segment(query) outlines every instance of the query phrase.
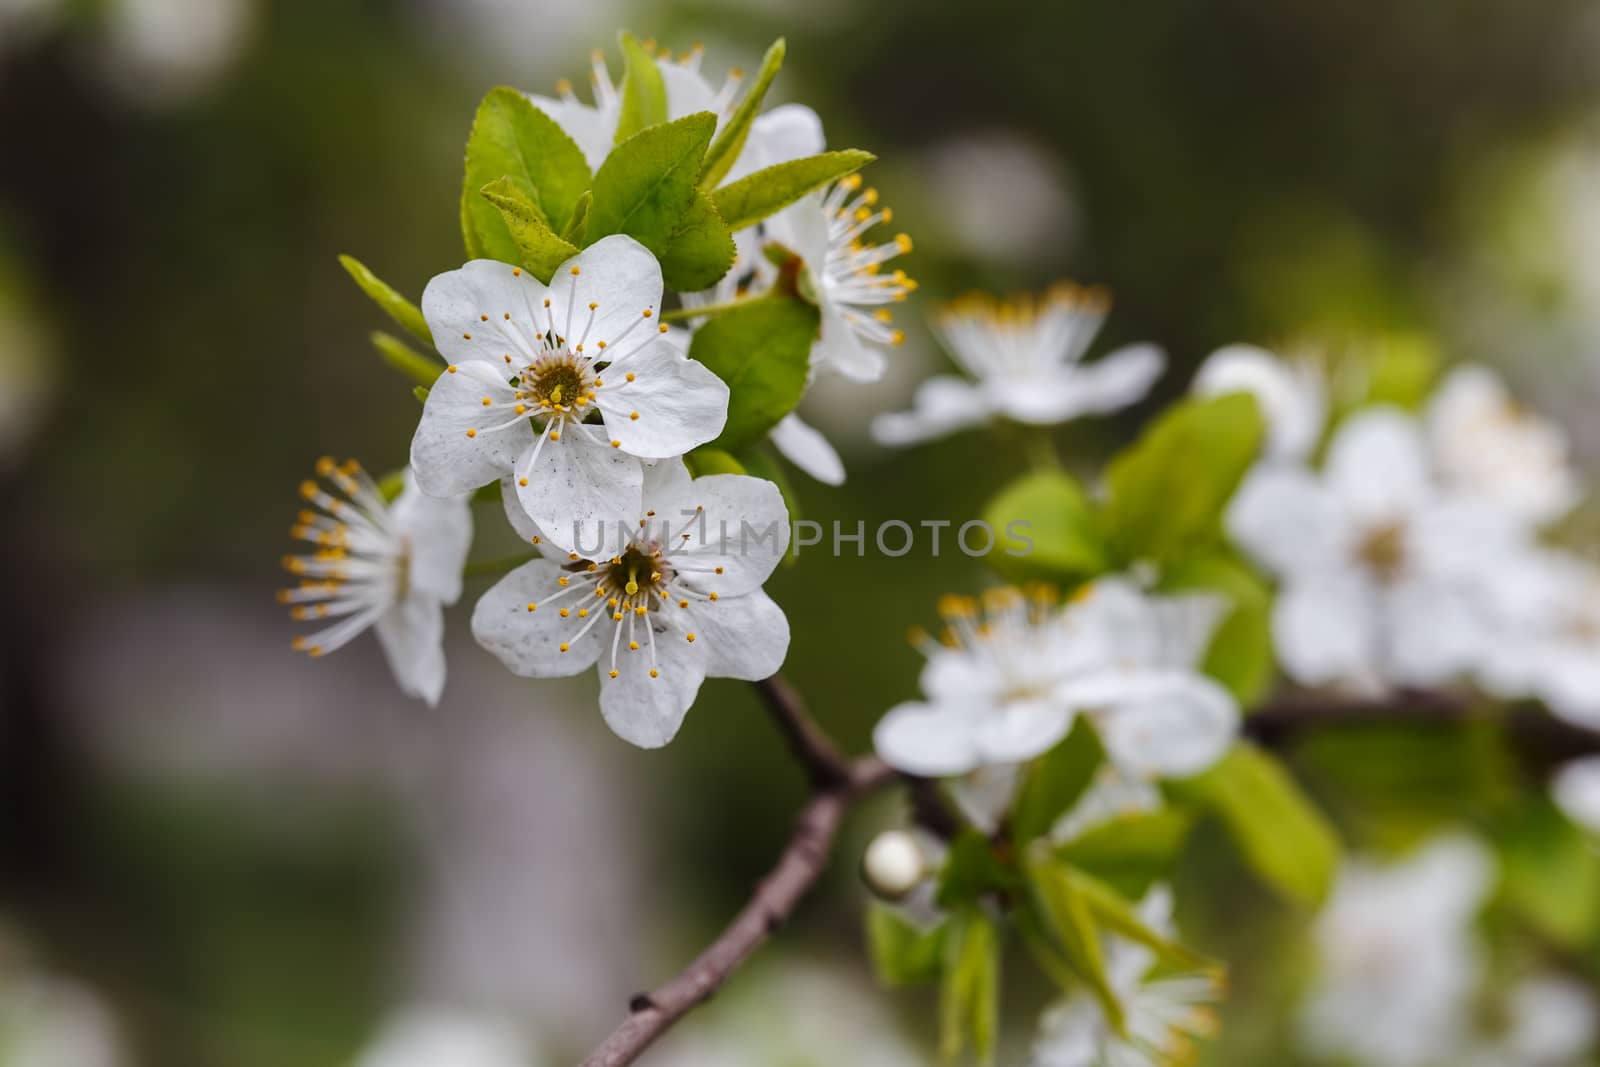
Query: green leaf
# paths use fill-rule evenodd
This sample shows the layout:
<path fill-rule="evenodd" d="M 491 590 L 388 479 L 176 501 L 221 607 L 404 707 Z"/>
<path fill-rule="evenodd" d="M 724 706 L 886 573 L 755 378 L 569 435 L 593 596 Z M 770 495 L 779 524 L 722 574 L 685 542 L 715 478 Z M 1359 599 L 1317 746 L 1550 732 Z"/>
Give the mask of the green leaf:
<path fill-rule="evenodd" d="M 431 347 L 433 343 L 431 332 L 420 309 L 373 273 L 363 263 L 348 255 L 341 255 L 338 260 L 359 287 L 398 324 Z"/>
<path fill-rule="evenodd" d="M 644 128 L 666 122 L 668 117 L 667 95 L 662 73 L 654 57 L 641 46 L 631 34 L 623 31 L 619 36 L 625 67 L 621 90 L 622 101 L 614 143 L 618 145 Z"/>
<path fill-rule="evenodd" d="M 740 230 L 784 208 L 813 190 L 851 174 L 877 158 L 868 152 L 851 149 L 824 153 L 779 164 L 756 172 L 716 190 L 712 197 L 718 211 L 731 230 Z"/>
<path fill-rule="evenodd" d="M 1161 592 L 1215 592 L 1226 598 L 1232 604 L 1212 635 L 1201 669 L 1227 687 L 1246 709 L 1257 704 L 1267 696 L 1277 676 L 1271 633 L 1271 591 L 1259 575 L 1231 554 L 1220 552 L 1183 561 L 1164 569 L 1161 582 Z"/>
<path fill-rule="evenodd" d="M 1031 905 L 1056 949 L 1073 974 L 1094 993 L 1113 1029 L 1122 1032 L 1124 1025 L 1123 1009 L 1107 975 L 1103 949 L 1089 904 L 1066 866 L 1056 859 L 1042 843 L 1028 850 L 1026 863 Z"/>
<path fill-rule="evenodd" d="M 1545 797 L 1540 796 L 1514 817 L 1499 840 L 1503 875 L 1502 895 L 1506 903 L 1533 928 L 1562 946 L 1574 951 L 1591 944 L 1600 925 L 1600 857 L 1584 833 L 1565 819 Z"/>
<path fill-rule="evenodd" d="M 1440 360 L 1436 346 L 1426 337 L 1419 335 L 1398 335 L 1384 338 L 1373 357 L 1369 370 L 1368 387 L 1364 401 L 1366 405 L 1393 404 L 1409 410 L 1419 410 L 1432 392 L 1440 369 Z"/>
<path fill-rule="evenodd" d="M 1179 967 L 1195 969 L 1221 970 L 1216 962 L 1150 929 L 1137 913 L 1135 907 L 1115 889 L 1080 870 L 1068 869 L 1065 874 L 1086 905 L 1093 920 L 1111 934 L 1151 949 L 1165 962 Z"/>
<path fill-rule="evenodd" d="M 1249 743 L 1239 743 L 1213 768 L 1194 778 L 1167 785 L 1174 797 L 1187 798 L 1218 816 L 1248 864 L 1263 880 L 1289 898 L 1307 905 L 1316 905 L 1326 896 L 1339 862 L 1340 846 L 1334 829 L 1277 760 Z"/>
<path fill-rule="evenodd" d="M 420 353 L 399 338 L 381 331 L 374 331 L 369 337 L 381 357 L 387 364 L 421 387 L 430 388 L 444 371 L 444 365 L 437 357 Z"/>
<path fill-rule="evenodd" d="M 694 478 L 718 474 L 731 474 L 742 475 L 747 472 L 739 459 L 721 448 L 701 447 L 685 455 L 684 460 Z"/>
<path fill-rule="evenodd" d="M 547 284 L 560 264 L 577 253 L 578 249 L 552 231 L 526 190 L 515 178 L 503 177 L 485 186 L 481 194 L 499 210 L 508 231 L 519 252 L 516 262 L 521 263 L 540 281 Z"/>
<path fill-rule="evenodd" d="M 1177 808 L 1166 807 L 1153 811 L 1123 815 L 1092 827 L 1065 844 L 1056 847 L 1056 855 L 1073 866 L 1108 882 L 1120 892 L 1136 899 L 1148 890 L 1151 884 L 1169 872 L 1194 822 L 1193 814 Z"/>
<path fill-rule="evenodd" d="M 986 894 L 1004 894 L 1018 887 L 1017 873 L 996 856 L 993 843 L 987 836 L 973 829 L 964 829 L 950 842 L 948 855 L 940 874 L 936 897 L 937 905 L 946 910 L 973 903 Z"/>
<path fill-rule="evenodd" d="M 1109 560 L 1092 505 L 1078 481 L 1063 471 L 1043 470 L 1024 475 L 1002 490 L 986 507 L 982 516 L 996 535 L 996 544 L 987 561 L 991 568 L 1012 581 L 1036 580 L 1071 584 L 1106 571 Z"/>
<path fill-rule="evenodd" d="M 780 36 L 768 49 L 755 81 L 708 150 L 698 184 L 703 189 L 712 189 L 720 183 L 737 160 L 747 141 L 750 130 L 771 84 L 782 65 L 786 51 L 786 42 Z"/>
<path fill-rule="evenodd" d="M 892 987 L 914 985 L 936 981 L 941 975 L 947 923 L 925 929 L 912 922 L 901 912 L 879 901 L 870 901 L 865 918 L 868 946 L 875 973 L 883 985 Z"/>
<path fill-rule="evenodd" d="M 572 217 L 574 205 L 590 184 L 591 174 L 581 150 L 559 126 L 518 91 L 502 87 L 491 90 L 480 104 L 466 148 L 465 174 L 461 199 L 463 234 L 468 257 L 517 262 L 519 248 L 499 210 L 480 194 L 485 186 L 507 176 L 530 196 L 540 217 L 554 232 L 562 232 Z"/>
<path fill-rule="evenodd" d="M 633 236 L 660 258 L 670 250 L 672 239 L 690 211 L 702 158 L 717 123 L 714 115 L 703 111 L 675 121 L 646 127 L 615 147 L 595 175 L 584 240 L 589 244 L 616 232 Z"/>
<path fill-rule="evenodd" d="M 995 922 L 979 909 L 971 909 L 951 919 L 949 932 L 945 939 L 945 961 L 940 990 L 941 1054 L 947 1061 L 955 1059 L 970 1042 L 980 1063 L 988 1064 L 993 1062 L 999 1019 L 1000 938 Z"/>
<path fill-rule="evenodd" d="M 693 292 L 714 286 L 733 265 L 736 253 L 733 237 L 707 196 L 696 189 L 691 199 L 689 208 L 668 241 L 666 249 L 659 257 L 666 286 L 681 292 Z"/>
<path fill-rule="evenodd" d="M 1212 398 L 1188 398 L 1171 407 L 1135 444 L 1112 460 L 1107 472 L 1106 522 L 1110 539 L 1123 560 L 1169 562 L 1221 542 L 1221 517 L 1230 498 L 1259 451 L 1264 428 L 1253 396 L 1236 393 Z"/>
<path fill-rule="evenodd" d="M 413 395 L 420 404 L 425 404 L 430 392 L 428 388 L 418 385 L 413 388 Z"/>
<path fill-rule="evenodd" d="M 1104 750 L 1093 728 L 1085 718 L 1079 717 L 1066 737 L 1048 752 L 1034 760 L 1027 768 L 1016 802 L 1012 828 L 1014 841 L 1021 846 L 1048 833 L 1057 821 L 1070 810 L 1088 788 L 1104 757 Z"/>
<path fill-rule="evenodd" d="M 562 239 L 578 247 L 583 247 L 586 243 L 584 239 L 587 227 L 588 212 L 592 201 L 592 191 L 586 189 L 573 206 L 571 218 L 561 234 Z"/>
<path fill-rule="evenodd" d="M 711 444 L 734 452 L 763 438 L 798 402 L 806 386 L 810 349 L 817 332 L 819 316 L 816 307 L 793 298 L 775 295 L 756 299 L 710 321 L 696 331 L 688 354 L 718 375 L 730 388 L 728 418 L 722 434 Z"/>

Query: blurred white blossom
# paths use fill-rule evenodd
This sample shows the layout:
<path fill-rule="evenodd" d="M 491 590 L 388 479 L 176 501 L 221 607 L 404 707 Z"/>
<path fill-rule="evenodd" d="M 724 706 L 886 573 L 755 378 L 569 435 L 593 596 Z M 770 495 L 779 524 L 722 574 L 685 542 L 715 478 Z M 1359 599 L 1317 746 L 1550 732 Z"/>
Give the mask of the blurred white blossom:
<path fill-rule="evenodd" d="M 953 137 L 930 148 L 918 173 L 928 184 L 928 200 L 938 205 L 939 219 L 961 245 L 977 257 L 1004 264 L 1049 261 L 1074 241 L 1081 222 L 1063 169 L 1040 145 L 1010 131 L 995 130 Z"/>
<path fill-rule="evenodd" d="M 533 1044 L 524 1033 L 505 1019 L 440 1005 L 410 1007 L 387 1019 L 371 1044 L 356 1060 L 354 1067 L 539 1067 L 543 1061 L 536 1056 Z"/>
<path fill-rule="evenodd" d="M 1568 763 L 1558 771 L 1552 783 L 1552 795 L 1558 806 L 1572 821 L 1596 834 L 1600 834 L 1600 756 L 1590 756 Z"/>
<path fill-rule="evenodd" d="M 1321 370 L 1307 361 L 1284 360 L 1257 346 L 1238 344 L 1223 347 L 1209 355 L 1197 373 L 1192 387 L 1196 394 L 1209 397 L 1244 391 L 1255 397 L 1267 430 L 1266 459 L 1307 461 L 1322 436 L 1328 413 L 1327 387 Z"/>
<path fill-rule="evenodd" d="M 178 102 L 209 86 L 232 66 L 248 44 L 257 15 L 255 0 L 108 0 L 103 11 L 103 39 L 107 73 L 116 86 L 129 97 L 157 106 Z"/>

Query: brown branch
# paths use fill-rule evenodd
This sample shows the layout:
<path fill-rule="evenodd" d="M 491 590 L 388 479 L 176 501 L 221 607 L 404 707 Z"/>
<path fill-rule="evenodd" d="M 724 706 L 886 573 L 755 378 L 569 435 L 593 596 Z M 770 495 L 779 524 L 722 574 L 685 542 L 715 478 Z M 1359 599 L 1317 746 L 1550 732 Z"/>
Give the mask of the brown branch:
<path fill-rule="evenodd" d="M 843 765 L 844 780 L 815 791 L 797 817 L 792 835 L 776 865 L 758 886 L 751 899 L 728 926 L 685 970 L 651 993 L 637 995 L 630 1004 L 630 1015 L 583 1063 L 582 1067 L 622 1067 L 631 1063 L 684 1014 L 713 995 L 722 984 L 788 917 L 824 871 L 843 815 L 858 797 L 895 779 L 895 772 L 871 756 Z"/>

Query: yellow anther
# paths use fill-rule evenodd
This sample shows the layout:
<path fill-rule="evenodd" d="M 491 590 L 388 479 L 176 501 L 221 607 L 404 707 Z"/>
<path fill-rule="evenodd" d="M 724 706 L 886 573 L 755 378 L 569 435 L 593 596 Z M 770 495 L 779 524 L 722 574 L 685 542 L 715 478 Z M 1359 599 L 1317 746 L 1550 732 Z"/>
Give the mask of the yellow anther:
<path fill-rule="evenodd" d="M 630 641 L 629 646 L 629 651 L 636 651 L 640 648 L 636 641 Z"/>
<path fill-rule="evenodd" d="M 570 613 L 569 609 L 564 608 L 559 610 L 560 617 L 565 618 L 569 617 Z"/>
<path fill-rule="evenodd" d="M 894 240 L 896 245 L 901 253 L 908 253 L 912 251 L 913 243 L 909 235 L 904 233 L 900 233 L 895 236 Z"/>
<path fill-rule="evenodd" d="M 670 328 L 667 324 L 661 324 L 658 330 L 659 333 L 664 334 L 668 333 Z"/>
<path fill-rule="evenodd" d="M 560 643 L 558 651 L 564 653 L 569 650 L 569 645 L 566 643 Z"/>
<path fill-rule="evenodd" d="M 628 382 L 633 382 L 635 379 L 635 375 L 630 372 L 625 375 L 625 380 Z"/>
<path fill-rule="evenodd" d="M 619 672 L 615 669 L 611 669 L 609 672 L 609 678 L 615 679 L 619 676 Z"/>
<path fill-rule="evenodd" d="M 558 95 L 567 95 L 573 91 L 572 83 L 568 79 L 562 78 L 557 81 L 556 86 L 556 91 Z"/>
<path fill-rule="evenodd" d="M 474 438 L 477 436 L 477 432 L 474 428 L 469 428 L 466 432 L 466 436 L 469 438 Z"/>
<path fill-rule="evenodd" d="M 653 668 L 649 672 L 649 677 L 654 678 L 658 677 L 658 671 Z"/>
<path fill-rule="evenodd" d="M 905 335 L 902 330 L 897 329 L 892 332 L 890 340 L 892 345 L 900 345 L 904 343 Z"/>
<path fill-rule="evenodd" d="M 577 276 L 581 274 L 581 270 L 579 266 L 574 265 L 570 270 L 570 274 L 573 276 Z"/>
<path fill-rule="evenodd" d="M 688 608 L 688 599 L 680 599 L 678 603 L 681 608 Z"/>
<path fill-rule="evenodd" d="M 598 306 L 598 302 L 591 302 L 588 306 L 590 311 L 596 310 Z"/>
<path fill-rule="evenodd" d="M 852 174 L 842 179 L 839 182 L 840 187 L 849 192 L 853 192 L 861 187 L 862 181 L 860 174 Z"/>
<path fill-rule="evenodd" d="M 513 277 L 520 277 L 523 271 L 519 268 L 513 268 Z"/>
<path fill-rule="evenodd" d="M 447 371 L 452 374 L 457 373 L 457 366 L 453 364 L 447 366 Z"/>
<path fill-rule="evenodd" d="M 696 639 L 696 635 L 692 632 L 688 632 L 686 635 L 687 642 L 693 643 Z"/>
<path fill-rule="evenodd" d="M 640 417 L 637 411 L 630 412 L 629 417 L 631 421 L 637 421 Z"/>
<path fill-rule="evenodd" d="M 724 573 L 724 569 L 721 565 L 714 568 L 714 573 L 718 575 L 722 575 Z"/>
<path fill-rule="evenodd" d="M 888 207 L 883 207 L 880 213 L 880 221 L 885 224 L 892 222 L 894 215 L 892 209 Z"/>
<path fill-rule="evenodd" d="M 529 602 L 527 605 L 527 611 L 531 613 L 537 610 L 537 604 L 533 602 Z"/>
<path fill-rule="evenodd" d="M 519 415 L 525 414 L 527 410 L 526 405 L 519 403 L 515 405 L 515 413 Z"/>
<path fill-rule="evenodd" d="M 552 431 L 550 435 L 550 440 L 555 441 L 560 441 L 560 435 L 559 431 Z"/>
<path fill-rule="evenodd" d="M 613 439 L 611 442 L 611 447 L 620 449 L 621 445 L 620 440 Z"/>
<path fill-rule="evenodd" d="M 471 341 L 472 337 L 470 333 L 463 333 L 463 339 Z"/>
<path fill-rule="evenodd" d="M 644 617 L 647 613 L 648 609 L 644 605 L 636 606 L 634 610 L 636 617 Z"/>
<path fill-rule="evenodd" d="M 643 317 L 647 319 L 651 318 L 653 315 L 653 310 L 649 308 L 645 308 L 642 313 Z"/>
<path fill-rule="evenodd" d="M 492 401 L 491 398 L 486 396 L 482 398 L 482 406 L 488 407 L 492 405 Z"/>
<path fill-rule="evenodd" d="M 581 619 L 587 618 L 588 613 L 588 609 L 584 608 L 578 608 L 578 617 Z"/>
<path fill-rule="evenodd" d="M 565 587 L 569 586 L 570 582 L 569 578 L 565 576 L 560 576 L 558 579 L 558 583 L 561 587 Z"/>
<path fill-rule="evenodd" d="M 613 613 L 613 620 L 620 622 L 624 617 L 622 612 L 617 611 Z"/>
<path fill-rule="evenodd" d="M 719 598 L 717 592 L 710 592 L 708 595 L 709 600 L 713 601 L 717 601 Z"/>

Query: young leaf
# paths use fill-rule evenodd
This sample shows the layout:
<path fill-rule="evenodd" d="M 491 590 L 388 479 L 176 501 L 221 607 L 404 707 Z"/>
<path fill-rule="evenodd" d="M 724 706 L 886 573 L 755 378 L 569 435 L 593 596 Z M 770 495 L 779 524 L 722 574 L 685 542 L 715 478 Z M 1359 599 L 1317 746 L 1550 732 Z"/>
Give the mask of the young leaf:
<path fill-rule="evenodd" d="M 1244 858 L 1261 878 L 1287 897 L 1307 905 L 1315 905 L 1325 897 L 1337 868 L 1340 851 L 1336 832 L 1280 763 L 1250 743 L 1240 743 L 1220 762 L 1202 775 L 1167 786 L 1177 799 L 1189 798 L 1218 816 Z"/>
<path fill-rule="evenodd" d="M 521 263 L 540 281 L 547 284 L 560 263 L 577 254 L 578 249 L 552 231 L 526 189 L 515 179 L 507 176 L 490 183 L 483 188 L 482 195 L 499 210 L 519 254 L 515 262 Z"/>
<path fill-rule="evenodd" d="M 696 189 L 691 199 L 688 209 L 659 257 L 665 283 L 670 288 L 683 292 L 692 292 L 708 288 L 717 283 L 733 265 L 736 250 L 732 235 L 705 194 Z"/>
<path fill-rule="evenodd" d="M 464 239 L 468 257 L 517 262 L 518 247 L 498 209 L 480 194 L 485 185 L 508 176 L 530 194 L 538 214 L 558 234 L 568 225 L 578 198 L 590 186 L 591 174 L 581 150 L 561 128 L 517 90 L 502 87 L 491 90 L 480 104 L 467 145 L 461 208 Z"/>
<path fill-rule="evenodd" d="M 588 245 L 615 232 L 631 235 L 659 257 L 668 253 L 672 239 L 689 212 L 702 159 L 716 125 L 715 116 L 705 111 L 675 121 L 647 127 L 615 147 L 595 175 L 585 234 Z"/>
<path fill-rule="evenodd" d="M 1266 697 L 1275 679 L 1275 662 L 1271 633 L 1271 592 L 1259 575 L 1229 553 L 1218 552 L 1179 562 L 1165 569 L 1161 582 L 1161 592 L 1217 592 L 1231 602 L 1231 608 L 1216 627 L 1202 665 L 1203 671 L 1226 686 L 1246 709 Z"/>
<path fill-rule="evenodd" d="M 713 202 L 728 227 L 736 232 L 780 210 L 814 190 L 847 176 L 877 158 L 868 152 L 852 149 L 824 153 L 775 165 L 756 172 L 716 190 L 712 195 Z"/>
<path fill-rule="evenodd" d="M 921 984 L 937 980 L 941 973 L 947 922 L 926 930 L 918 926 L 895 909 L 878 901 L 871 901 L 868 906 L 865 919 L 869 953 L 875 973 L 882 984 L 891 987 Z"/>
<path fill-rule="evenodd" d="M 745 474 L 745 468 L 737 458 L 722 449 L 701 446 L 684 456 L 684 460 L 694 478 L 717 474 Z"/>
<path fill-rule="evenodd" d="M 985 509 L 984 518 L 996 535 L 996 545 L 987 560 L 991 568 L 1012 581 L 1040 580 L 1072 584 L 1105 571 L 1110 564 L 1092 505 L 1080 484 L 1066 472 L 1045 470 L 1027 474 L 1008 485 Z"/>
<path fill-rule="evenodd" d="M 1546 797 L 1540 796 L 1511 817 L 1499 842 L 1502 858 L 1504 900 L 1529 926 L 1559 945 L 1577 952 L 1592 943 L 1600 922 L 1600 856 L 1583 832 L 1564 819 Z"/>
<path fill-rule="evenodd" d="M 386 363 L 422 388 L 431 388 L 444 370 L 444 365 L 438 358 L 420 353 L 395 336 L 376 330 L 371 335 L 372 343 Z"/>
<path fill-rule="evenodd" d="M 730 387 L 729 415 L 721 436 L 712 444 L 734 452 L 764 437 L 774 425 L 798 403 L 806 384 L 810 349 L 818 328 L 818 312 L 814 306 L 792 298 L 773 296 L 753 300 L 708 322 L 695 332 L 688 355 L 713 371 Z"/>
<path fill-rule="evenodd" d="M 1058 952 L 1076 977 L 1089 986 L 1099 1002 L 1111 1027 L 1120 1032 L 1124 1026 L 1123 1008 L 1107 974 L 1103 949 L 1090 907 L 1072 878 L 1070 870 L 1051 855 L 1047 847 L 1035 846 L 1028 851 L 1026 863 L 1031 905 Z"/>
<path fill-rule="evenodd" d="M 1115 889 L 1081 871 L 1068 869 L 1066 875 L 1085 904 L 1093 919 L 1108 932 L 1151 949 L 1163 960 L 1178 967 L 1194 969 L 1218 969 L 1216 962 L 1150 929 L 1139 916 L 1133 906 Z"/>
<path fill-rule="evenodd" d="M 1027 768 L 1016 802 L 1012 829 L 1014 842 L 1023 845 L 1049 832 L 1059 818 L 1068 812 L 1090 785 L 1104 757 L 1104 750 L 1093 728 L 1085 718 L 1079 717 L 1068 735 L 1051 750 L 1033 761 Z"/>
<path fill-rule="evenodd" d="M 619 39 L 624 58 L 625 70 L 621 90 L 621 105 L 614 143 L 619 144 L 643 129 L 667 121 L 668 113 L 666 90 L 663 77 L 654 57 L 641 46 L 631 34 L 622 32 Z"/>
<path fill-rule="evenodd" d="M 1216 545 L 1221 539 L 1221 516 L 1240 481 L 1257 456 L 1264 428 L 1254 398 L 1243 392 L 1207 399 L 1189 398 L 1171 407 L 1136 443 L 1113 460 L 1107 470 L 1106 522 L 1111 541 L 1123 560 L 1168 562 Z"/>
<path fill-rule="evenodd" d="M 1056 847 L 1056 855 L 1073 866 L 1108 882 L 1120 892 L 1138 898 L 1170 870 L 1194 822 L 1193 814 L 1176 808 L 1166 807 L 1155 811 L 1124 815 L 1092 827 L 1071 841 Z"/>
<path fill-rule="evenodd" d="M 952 919 L 945 941 L 945 958 L 940 990 L 941 1056 L 952 1061 L 970 1041 L 980 1063 L 992 1064 L 998 1028 L 1000 965 L 999 933 L 993 921 L 981 909 L 968 910 Z"/>
<path fill-rule="evenodd" d="M 768 89 L 782 65 L 786 51 L 786 41 L 780 37 L 768 49 L 755 81 L 708 150 L 698 185 L 703 189 L 713 189 L 720 183 L 737 160 L 748 138 L 751 126 L 759 111 Z"/>
<path fill-rule="evenodd" d="M 431 347 L 433 343 L 431 332 L 419 308 L 374 274 L 363 263 L 348 255 L 341 255 L 338 260 L 359 287 L 398 324 Z"/>
<path fill-rule="evenodd" d="M 592 199 L 592 192 L 586 189 L 573 206 L 571 218 L 561 234 L 562 239 L 579 248 L 587 245 L 584 239 L 587 227 L 587 218 Z"/>

